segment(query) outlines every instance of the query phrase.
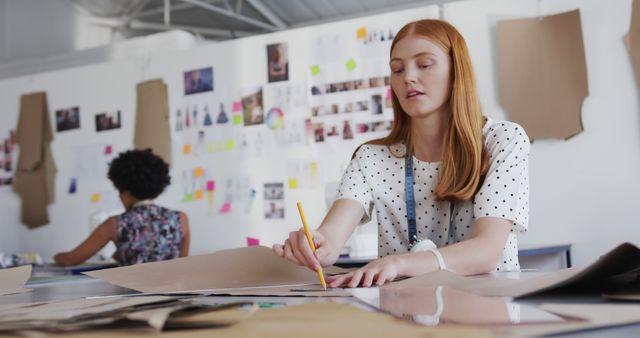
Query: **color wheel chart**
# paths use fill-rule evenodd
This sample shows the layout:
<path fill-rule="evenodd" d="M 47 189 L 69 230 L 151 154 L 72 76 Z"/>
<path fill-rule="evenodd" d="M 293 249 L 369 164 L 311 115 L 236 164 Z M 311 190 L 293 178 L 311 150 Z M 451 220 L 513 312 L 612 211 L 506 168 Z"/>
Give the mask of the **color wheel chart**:
<path fill-rule="evenodd" d="M 274 130 L 282 128 L 284 124 L 284 115 L 283 111 L 279 108 L 278 107 L 274 107 L 269 110 L 266 117 L 266 123 L 268 127 Z"/>

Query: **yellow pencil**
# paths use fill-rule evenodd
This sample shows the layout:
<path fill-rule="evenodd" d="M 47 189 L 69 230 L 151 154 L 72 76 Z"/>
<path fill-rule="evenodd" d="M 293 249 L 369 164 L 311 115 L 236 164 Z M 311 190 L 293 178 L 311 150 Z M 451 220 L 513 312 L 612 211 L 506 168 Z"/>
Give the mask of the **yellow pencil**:
<path fill-rule="evenodd" d="M 303 225 L 306 237 L 313 252 L 315 253 L 316 249 L 310 232 L 307 225 L 306 218 L 303 211 L 302 206 L 300 202 L 297 202 L 297 206 Z M 324 278 L 323 271 L 321 267 L 320 267 L 316 269 L 317 274 L 321 284 L 326 291 L 327 288 L 326 283 Z"/>

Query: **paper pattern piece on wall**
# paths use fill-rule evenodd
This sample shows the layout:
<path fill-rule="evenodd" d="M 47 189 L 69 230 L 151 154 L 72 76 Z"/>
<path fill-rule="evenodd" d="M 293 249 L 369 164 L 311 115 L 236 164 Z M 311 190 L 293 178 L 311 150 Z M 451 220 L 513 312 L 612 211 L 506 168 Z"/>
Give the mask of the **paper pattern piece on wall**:
<path fill-rule="evenodd" d="M 637 86 L 640 87 L 640 0 L 633 0 L 632 4 L 631 21 L 629 32 L 626 37 L 626 41 L 629 51 L 631 57 L 632 63 L 634 69 L 636 81 Z"/>
<path fill-rule="evenodd" d="M 581 118 L 581 107 L 583 100 L 588 94 L 587 75 L 579 9 L 570 12 L 538 18 L 498 21 L 496 26 L 497 44 L 497 62 L 499 86 L 499 101 L 511 121 L 522 125 L 532 140 L 547 138 L 566 139 L 579 133 L 583 130 Z"/>
<path fill-rule="evenodd" d="M 142 82 L 137 85 L 137 108 L 135 129 L 134 136 L 134 147 L 137 149 L 144 149 L 151 148 L 152 152 L 160 157 L 169 164 L 171 164 L 171 141 L 169 119 L 169 112 L 167 90 L 166 84 L 159 79 Z"/>
<path fill-rule="evenodd" d="M 20 106 L 20 114 L 16 134 L 16 139 L 20 149 L 17 168 L 12 189 L 21 197 L 21 220 L 28 228 L 35 228 L 49 223 L 47 206 L 54 202 L 54 181 L 57 170 L 52 155 L 50 145 L 53 139 L 53 133 L 48 111 L 46 94 L 42 92 L 21 95 Z"/>

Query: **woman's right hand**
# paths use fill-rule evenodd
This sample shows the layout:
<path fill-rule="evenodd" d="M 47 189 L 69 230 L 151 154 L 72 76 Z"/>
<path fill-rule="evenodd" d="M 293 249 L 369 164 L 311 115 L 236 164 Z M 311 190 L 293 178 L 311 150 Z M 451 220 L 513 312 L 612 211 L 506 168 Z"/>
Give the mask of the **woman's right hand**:
<path fill-rule="evenodd" d="M 277 255 L 286 259 L 300 266 L 305 266 L 314 271 L 323 266 L 327 266 L 333 264 L 337 258 L 334 254 L 330 244 L 326 237 L 320 231 L 312 231 L 311 234 L 316 248 L 315 255 L 313 252 L 306 237 L 304 229 L 301 228 L 296 231 L 289 232 L 289 238 L 285 240 L 284 244 L 277 244 L 273 245 L 273 250 Z"/>

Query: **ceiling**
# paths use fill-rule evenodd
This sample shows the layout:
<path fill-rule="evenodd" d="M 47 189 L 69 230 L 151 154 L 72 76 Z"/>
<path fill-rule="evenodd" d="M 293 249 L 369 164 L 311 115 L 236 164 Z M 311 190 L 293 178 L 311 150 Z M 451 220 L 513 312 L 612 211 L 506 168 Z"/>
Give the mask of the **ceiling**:
<path fill-rule="evenodd" d="M 94 24 L 109 26 L 117 30 L 126 37 L 140 36 L 171 29 L 182 29 L 211 40 L 223 40 L 328 22 L 432 4 L 441 4 L 453 0 L 67 0 L 84 11 L 89 12 L 94 18 Z"/>

